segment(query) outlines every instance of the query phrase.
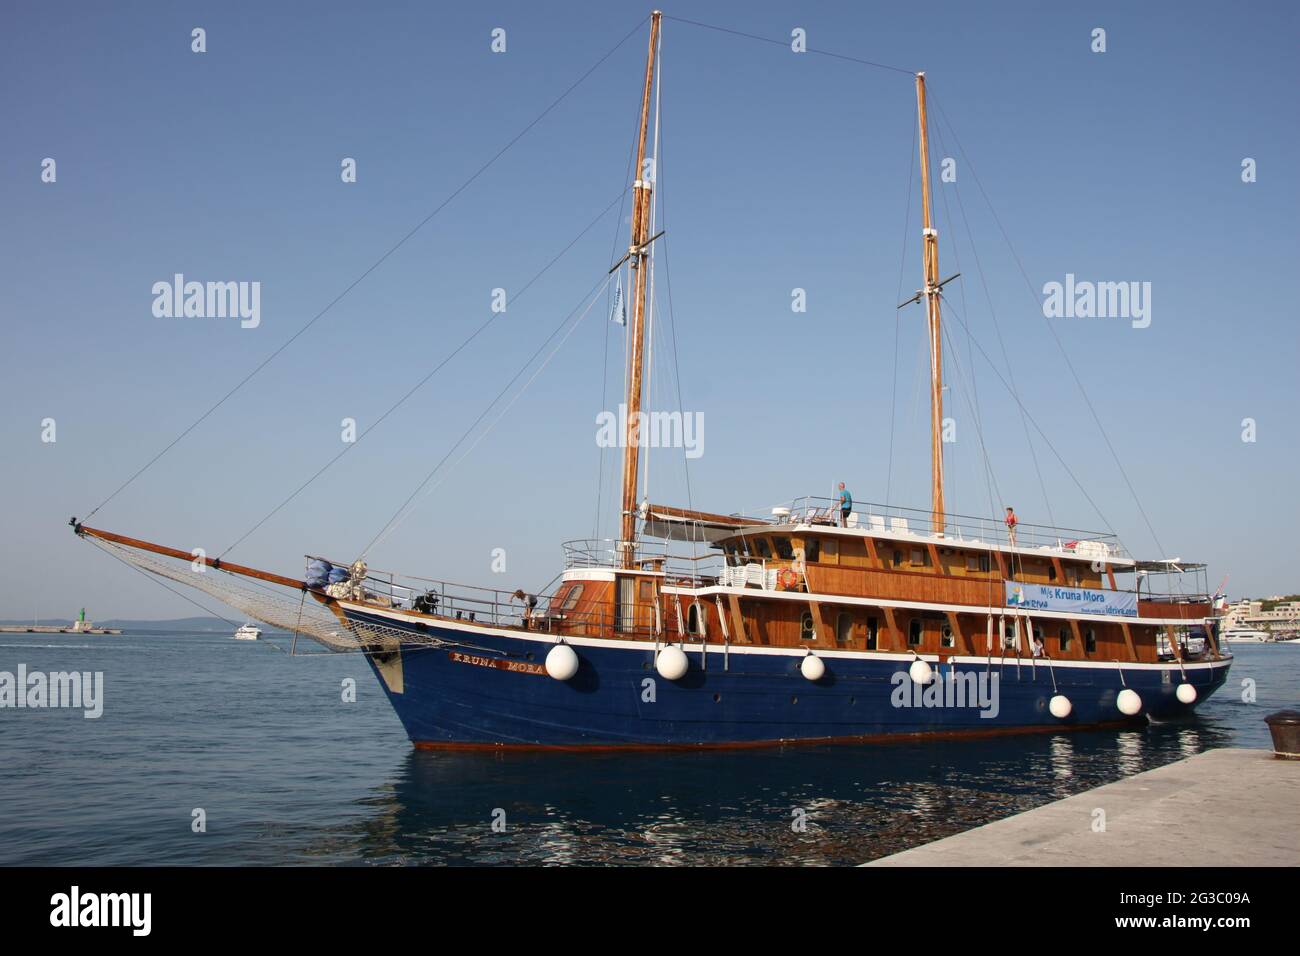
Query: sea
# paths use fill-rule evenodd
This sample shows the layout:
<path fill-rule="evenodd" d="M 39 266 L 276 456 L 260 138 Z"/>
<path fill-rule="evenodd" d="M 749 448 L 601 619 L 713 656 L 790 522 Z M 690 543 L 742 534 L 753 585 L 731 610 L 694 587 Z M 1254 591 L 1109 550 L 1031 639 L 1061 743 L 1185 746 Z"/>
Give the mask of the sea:
<path fill-rule="evenodd" d="M 440 753 L 414 750 L 362 657 L 297 646 L 287 637 L 240 643 L 224 633 L 138 632 L 110 636 L 0 634 L 0 670 L 102 672 L 102 715 L 91 719 L 78 709 L 0 709 L 0 865 L 728 865 L 852 865 L 901 851 L 1213 748 L 1270 746 L 1265 715 L 1300 703 L 1300 645 L 1240 645 L 1227 684 L 1186 722 L 1152 725 L 1139 730 L 1015 736 L 976 740 L 661 753 Z"/>

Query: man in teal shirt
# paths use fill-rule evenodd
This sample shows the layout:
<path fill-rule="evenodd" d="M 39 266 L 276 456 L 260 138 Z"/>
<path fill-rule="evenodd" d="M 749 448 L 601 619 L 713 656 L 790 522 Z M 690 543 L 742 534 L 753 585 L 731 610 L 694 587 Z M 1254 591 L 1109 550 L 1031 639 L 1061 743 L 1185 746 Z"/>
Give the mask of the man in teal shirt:
<path fill-rule="evenodd" d="M 841 517 L 840 527 L 847 527 L 849 516 L 852 510 L 853 502 L 851 494 L 847 491 L 844 482 L 839 482 L 839 498 Z"/>

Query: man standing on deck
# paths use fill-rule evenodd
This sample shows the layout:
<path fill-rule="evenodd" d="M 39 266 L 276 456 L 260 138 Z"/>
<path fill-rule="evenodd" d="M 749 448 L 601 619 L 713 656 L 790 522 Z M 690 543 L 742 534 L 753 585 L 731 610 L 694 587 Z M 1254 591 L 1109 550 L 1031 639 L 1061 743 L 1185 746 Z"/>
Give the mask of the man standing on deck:
<path fill-rule="evenodd" d="M 841 481 L 838 486 L 839 490 L 839 501 L 841 517 L 840 526 L 847 527 L 849 516 L 852 510 L 853 503 L 851 494 L 846 489 L 845 483 Z"/>
<path fill-rule="evenodd" d="M 1016 545 L 1016 528 L 1018 520 L 1012 507 L 1008 506 L 1006 509 L 1005 523 L 1007 527 L 1009 546 L 1014 548 Z"/>

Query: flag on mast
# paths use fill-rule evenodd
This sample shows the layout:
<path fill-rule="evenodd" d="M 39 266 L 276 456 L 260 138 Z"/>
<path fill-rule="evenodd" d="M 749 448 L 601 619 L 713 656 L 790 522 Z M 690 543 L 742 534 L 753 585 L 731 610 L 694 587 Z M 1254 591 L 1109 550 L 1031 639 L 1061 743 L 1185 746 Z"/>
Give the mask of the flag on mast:
<path fill-rule="evenodd" d="M 616 280 L 616 287 L 614 292 L 612 308 L 611 321 L 621 325 L 626 326 L 626 313 L 621 282 L 621 270 Z"/>

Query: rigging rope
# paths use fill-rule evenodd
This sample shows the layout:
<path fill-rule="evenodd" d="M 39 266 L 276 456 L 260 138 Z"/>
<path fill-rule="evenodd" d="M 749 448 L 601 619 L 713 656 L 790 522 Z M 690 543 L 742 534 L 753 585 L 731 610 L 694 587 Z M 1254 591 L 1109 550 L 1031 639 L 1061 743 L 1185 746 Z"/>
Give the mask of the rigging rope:
<path fill-rule="evenodd" d="M 321 476 L 394 412 L 404 404 L 504 313 L 494 312 L 450 353 L 358 435 L 355 441 L 347 444 L 324 465 L 221 553 L 218 557 L 222 558 L 250 536 Z M 569 242 L 511 297 L 515 303 L 538 281 L 603 218 L 623 198 L 622 193 L 612 201 Z"/>
<path fill-rule="evenodd" d="M 519 132 L 463 182 L 435 208 L 383 254 L 322 309 L 242 379 L 205 412 L 106 498 L 87 513 L 87 520 L 129 486 L 211 415 L 281 353 L 300 337 L 474 182 L 561 103 L 605 62 L 630 38 L 637 33 L 647 18 L 643 16 L 626 34 Z"/>
<path fill-rule="evenodd" d="M 582 305 L 571 310 L 469 427 L 418 485 L 379 532 L 362 551 L 362 559 L 414 512 L 407 509 L 459 447 L 470 435 L 564 327 Z M 453 468 L 467 457 L 537 377 L 585 318 L 599 299 L 603 289 L 613 278 L 607 274 L 588 292 L 589 302 L 561 340 L 519 391 L 459 459 L 453 464 Z M 430 494 L 442 480 L 429 489 Z"/>

